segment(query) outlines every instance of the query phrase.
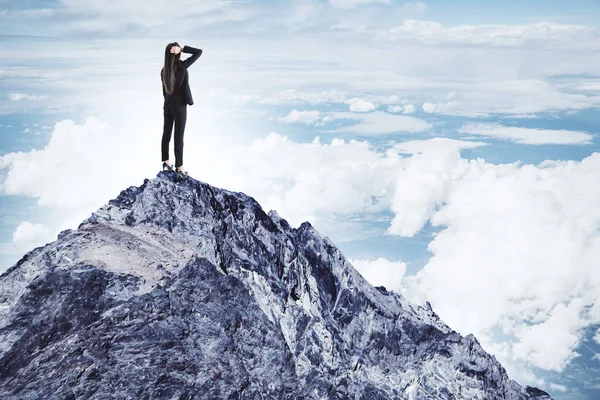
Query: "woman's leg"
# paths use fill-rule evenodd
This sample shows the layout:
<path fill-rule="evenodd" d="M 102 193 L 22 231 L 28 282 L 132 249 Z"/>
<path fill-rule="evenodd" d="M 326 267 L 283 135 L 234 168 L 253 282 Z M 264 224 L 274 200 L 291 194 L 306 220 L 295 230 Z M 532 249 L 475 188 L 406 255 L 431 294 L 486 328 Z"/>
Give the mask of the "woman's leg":
<path fill-rule="evenodd" d="M 176 160 L 175 165 L 176 168 L 183 166 L 183 146 L 184 140 L 183 140 L 186 122 L 187 116 L 187 105 L 178 106 L 175 118 L 175 135 L 174 139 L 175 151 L 175 156 Z"/>
<path fill-rule="evenodd" d="M 164 110 L 164 120 L 163 133 L 161 145 L 162 161 L 167 161 L 169 158 L 169 146 L 172 133 L 175 116 L 174 110 L 169 108 Z"/>

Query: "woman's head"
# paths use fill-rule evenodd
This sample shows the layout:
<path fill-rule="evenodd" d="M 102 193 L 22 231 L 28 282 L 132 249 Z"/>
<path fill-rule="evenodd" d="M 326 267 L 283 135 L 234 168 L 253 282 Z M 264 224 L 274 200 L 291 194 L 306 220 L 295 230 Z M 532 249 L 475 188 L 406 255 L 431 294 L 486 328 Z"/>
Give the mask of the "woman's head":
<path fill-rule="evenodd" d="M 172 47 L 182 47 L 176 42 L 172 42 L 167 45 L 165 49 L 165 64 L 169 63 L 173 64 L 175 60 L 179 60 L 181 55 L 181 53 L 174 54 L 172 53 L 171 52 Z"/>
<path fill-rule="evenodd" d="M 173 92 L 175 84 L 175 70 L 179 61 L 181 56 L 179 52 L 176 54 L 171 53 L 171 49 L 176 46 L 181 47 L 177 42 L 172 42 L 167 45 L 165 49 L 164 66 L 162 74 L 163 86 L 166 92 L 170 94 Z"/>

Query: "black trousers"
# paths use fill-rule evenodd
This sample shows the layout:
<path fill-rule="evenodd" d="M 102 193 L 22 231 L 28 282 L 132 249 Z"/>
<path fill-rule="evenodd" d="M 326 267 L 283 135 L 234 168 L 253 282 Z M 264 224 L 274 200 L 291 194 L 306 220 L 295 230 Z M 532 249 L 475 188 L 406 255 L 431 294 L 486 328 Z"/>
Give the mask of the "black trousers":
<path fill-rule="evenodd" d="M 164 108 L 164 123 L 161 147 L 162 157 L 162 161 L 165 161 L 169 159 L 169 146 L 174 124 L 175 130 L 174 140 L 175 160 L 175 167 L 179 167 L 183 165 L 183 141 L 187 115 L 187 104 Z"/>

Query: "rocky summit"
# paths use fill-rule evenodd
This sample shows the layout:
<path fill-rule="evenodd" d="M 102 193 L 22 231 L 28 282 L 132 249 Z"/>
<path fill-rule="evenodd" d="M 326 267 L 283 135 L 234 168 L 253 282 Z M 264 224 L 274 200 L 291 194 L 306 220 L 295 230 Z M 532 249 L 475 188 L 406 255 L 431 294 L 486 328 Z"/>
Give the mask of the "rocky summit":
<path fill-rule="evenodd" d="M 267 212 L 249 195 L 216 188 L 192 178 L 176 183 L 174 173 L 160 172 L 155 178 L 125 190 L 74 229 L 61 232 L 56 241 L 32 250 L 0 277 L 0 399 L 464 399 L 551 399 L 544 391 L 515 383 L 495 358 L 485 352 L 473 335 L 463 337 L 443 323 L 431 308 L 414 305 L 398 294 L 369 284 L 328 238 L 321 236 L 307 221 L 294 229 L 274 211 Z"/>

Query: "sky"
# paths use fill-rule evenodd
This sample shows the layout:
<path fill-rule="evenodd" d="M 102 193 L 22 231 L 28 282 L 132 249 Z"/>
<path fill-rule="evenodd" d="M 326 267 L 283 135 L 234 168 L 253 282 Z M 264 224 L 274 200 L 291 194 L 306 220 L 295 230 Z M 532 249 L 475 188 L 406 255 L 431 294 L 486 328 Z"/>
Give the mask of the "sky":
<path fill-rule="evenodd" d="M 400 293 L 415 302 L 429 301 L 446 324 L 464 335 L 473 333 L 519 383 L 541 387 L 557 399 L 600 399 L 600 125 L 600 1 L 494 1 L 311 0 L 283 1 L 166 0 L 117 2 L 106 0 L 0 1 L 0 259 L 0 273 L 16 263 L 27 251 L 52 241 L 63 229 L 72 229 L 125 188 L 155 176 L 161 167 L 162 94 L 159 74 L 166 44 L 175 41 L 204 50 L 189 72 L 194 105 L 189 107 L 184 143 L 184 166 L 191 176 L 215 186 L 252 195 L 266 211 L 274 209 L 294 227 L 307 220 L 337 244 L 351 262 L 369 281 Z"/>

